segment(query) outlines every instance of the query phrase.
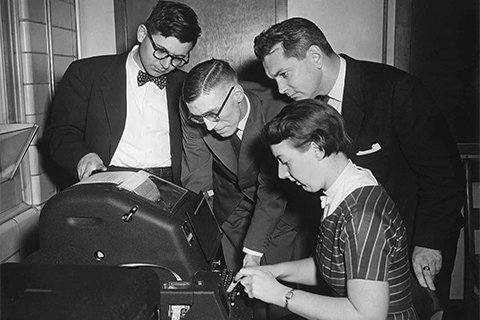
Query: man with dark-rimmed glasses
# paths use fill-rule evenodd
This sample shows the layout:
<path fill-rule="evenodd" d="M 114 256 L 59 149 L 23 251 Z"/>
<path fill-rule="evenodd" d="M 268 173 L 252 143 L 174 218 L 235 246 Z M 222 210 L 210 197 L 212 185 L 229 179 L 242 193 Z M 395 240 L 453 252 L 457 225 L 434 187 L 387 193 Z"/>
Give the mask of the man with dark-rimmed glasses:
<path fill-rule="evenodd" d="M 237 270 L 243 266 L 251 266 L 275 263 L 303 258 L 309 255 L 309 226 L 314 225 L 305 220 L 305 215 L 298 214 L 299 210 L 309 210 L 301 195 L 306 194 L 299 188 L 278 179 L 276 172 L 276 163 L 269 150 L 260 140 L 260 133 L 263 125 L 275 116 L 287 104 L 275 92 L 274 88 L 267 88 L 255 83 L 239 81 L 235 72 L 226 61 L 212 59 L 196 65 L 189 73 L 183 85 L 182 96 L 187 108 L 181 110 L 183 135 L 182 184 L 187 188 L 196 192 L 202 192 L 212 199 L 213 211 L 224 233 L 222 244 L 225 260 L 229 269 Z M 283 213 L 278 216 L 277 200 L 286 193 L 289 200 L 287 206 L 279 209 Z"/>
<path fill-rule="evenodd" d="M 138 26 L 137 33 L 138 44 L 129 51 L 122 54 L 97 57 L 75 61 L 69 66 L 57 91 L 54 101 L 51 124 L 46 130 L 45 135 L 52 158 L 78 180 L 85 179 L 95 171 L 116 170 L 143 170 L 179 184 L 181 168 L 181 128 L 179 114 L 179 105 L 182 83 L 186 75 L 180 68 L 188 63 L 190 52 L 194 47 L 201 32 L 196 13 L 186 4 L 168 1 L 158 1 L 146 22 Z"/>
<path fill-rule="evenodd" d="M 200 115 L 196 115 L 190 114 L 190 120 L 197 124 L 205 124 L 208 130 L 212 130 L 208 128 L 214 128 L 210 125 L 213 125 L 220 121 L 220 115 L 224 108 L 235 86 L 232 86 L 228 92 L 227 96 L 226 96 L 217 112 L 209 111 L 204 114 Z"/>
<path fill-rule="evenodd" d="M 159 47 L 155 42 L 150 32 L 146 28 L 146 32 L 152 46 L 153 50 L 153 56 L 158 60 L 159 60 L 163 67 L 166 62 L 163 61 L 170 58 L 170 64 L 176 68 L 180 68 L 189 62 L 190 51 L 185 55 L 173 55 L 164 47 Z"/>

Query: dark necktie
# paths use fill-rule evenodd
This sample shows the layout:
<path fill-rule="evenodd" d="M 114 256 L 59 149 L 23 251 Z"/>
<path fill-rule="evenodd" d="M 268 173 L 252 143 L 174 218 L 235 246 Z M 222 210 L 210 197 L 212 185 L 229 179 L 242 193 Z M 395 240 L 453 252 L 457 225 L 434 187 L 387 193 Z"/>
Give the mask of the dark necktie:
<path fill-rule="evenodd" d="M 166 84 L 166 76 L 162 75 L 158 77 L 154 77 L 140 70 L 138 73 L 137 78 L 137 82 L 138 86 L 142 86 L 148 82 L 152 82 L 154 83 L 161 89 L 165 88 Z"/>
<path fill-rule="evenodd" d="M 234 133 L 231 137 L 230 139 L 232 144 L 232 146 L 234 150 L 237 157 L 238 158 L 239 156 L 241 144 L 241 140 L 240 139 L 236 133 Z"/>

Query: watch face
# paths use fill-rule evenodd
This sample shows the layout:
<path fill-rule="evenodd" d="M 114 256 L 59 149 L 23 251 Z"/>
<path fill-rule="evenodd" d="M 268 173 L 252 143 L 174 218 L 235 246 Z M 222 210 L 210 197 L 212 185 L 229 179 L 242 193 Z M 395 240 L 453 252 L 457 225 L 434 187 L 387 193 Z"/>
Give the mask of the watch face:
<path fill-rule="evenodd" d="M 289 300 L 293 297 L 294 293 L 294 289 L 292 289 L 286 293 L 285 296 L 285 303 L 284 308 L 288 308 L 288 304 Z"/>
<path fill-rule="evenodd" d="M 285 296 L 285 298 L 287 301 L 293 297 L 294 293 L 294 289 L 293 289 L 289 291 L 288 291 Z"/>

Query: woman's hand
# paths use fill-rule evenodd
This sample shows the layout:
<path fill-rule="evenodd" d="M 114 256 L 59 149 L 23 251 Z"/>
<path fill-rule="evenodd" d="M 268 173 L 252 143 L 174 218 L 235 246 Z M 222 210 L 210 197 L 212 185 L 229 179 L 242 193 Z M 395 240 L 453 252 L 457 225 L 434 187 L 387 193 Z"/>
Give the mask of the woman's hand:
<path fill-rule="evenodd" d="M 283 307 L 285 294 L 291 289 L 278 282 L 274 276 L 269 270 L 269 266 L 260 266 L 258 267 L 250 267 L 241 269 L 236 276 L 236 280 L 240 280 L 240 283 L 244 286 L 244 290 L 250 298 L 256 298 L 265 302 L 278 305 Z"/>

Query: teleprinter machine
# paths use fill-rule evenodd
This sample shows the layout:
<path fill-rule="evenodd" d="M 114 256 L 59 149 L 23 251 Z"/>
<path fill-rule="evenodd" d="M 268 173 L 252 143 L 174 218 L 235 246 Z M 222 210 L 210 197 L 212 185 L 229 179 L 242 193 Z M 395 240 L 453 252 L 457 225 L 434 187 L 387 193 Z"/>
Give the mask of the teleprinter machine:
<path fill-rule="evenodd" d="M 244 299 L 236 299 L 237 293 L 227 295 L 225 290 L 233 277 L 233 271 L 226 269 L 220 247 L 222 233 L 209 204 L 202 194 L 197 194 L 144 171 L 108 171 L 95 174 L 53 196 L 44 206 L 40 215 L 40 250 L 26 258 L 28 264 L 48 264 L 76 266 L 114 266 L 126 268 L 148 268 L 158 273 L 160 292 L 159 319 L 199 319 L 198 316 L 215 319 L 249 319 L 253 317 L 251 309 L 245 306 Z"/>
<path fill-rule="evenodd" d="M 169 269 L 183 279 L 191 279 L 197 270 L 203 270 L 209 264 L 218 259 L 218 254 L 222 234 L 208 202 L 201 194 L 196 194 L 179 186 L 143 171 L 133 172 L 116 171 L 98 173 L 60 192 L 47 201 L 40 214 L 40 247 L 62 252 L 61 257 L 67 263 L 74 263 L 98 265 L 138 265 L 145 264 L 156 265 Z"/>

